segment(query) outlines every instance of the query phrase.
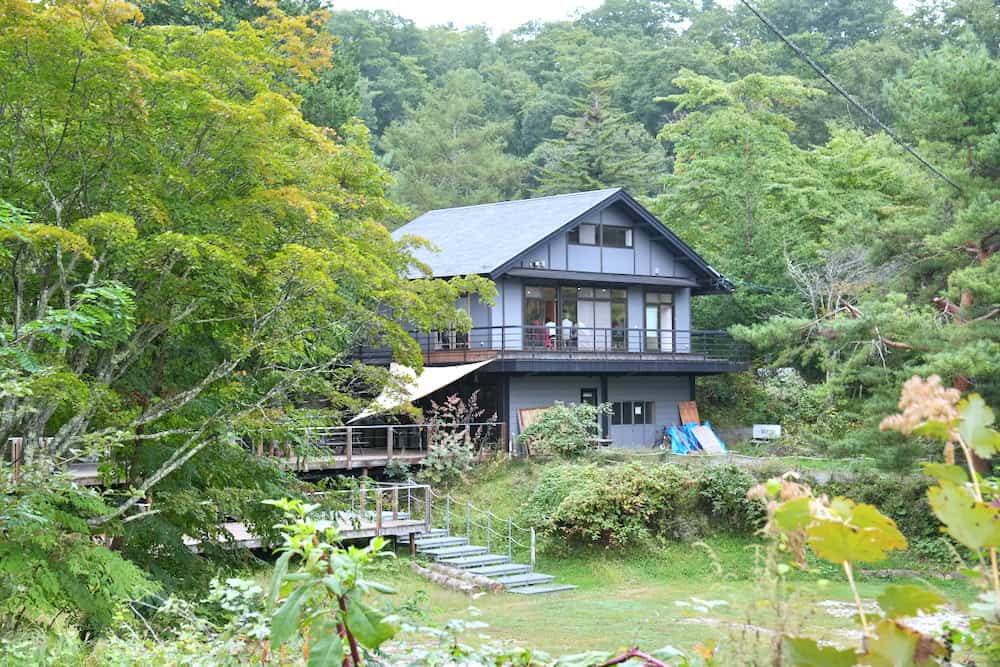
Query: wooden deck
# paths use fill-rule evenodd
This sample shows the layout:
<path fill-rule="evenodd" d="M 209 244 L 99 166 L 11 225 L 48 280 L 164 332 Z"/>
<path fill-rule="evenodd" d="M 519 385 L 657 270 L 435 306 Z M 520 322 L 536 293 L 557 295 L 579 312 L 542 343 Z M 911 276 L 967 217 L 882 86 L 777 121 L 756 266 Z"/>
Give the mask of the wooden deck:
<path fill-rule="evenodd" d="M 328 456 L 294 457 L 282 457 L 278 459 L 281 465 L 297 472 L 307 472 L 311 471 L 365 469 L 383 467 L 393 460 L 400 461 L 409 465 L 419 464 L 426 457 L 426 452 L 421 451 L 413 452 L 390 452 L 386 450 L 356 450 L 350 456 L 343 454 L 335 454 Z"/>
<path fill-rule="evenodd" d="M 427 525 L 425 521 L 417 519 L 401 518 L 397 519 L 385 518 L 378 527 L 374 521 L 357 522 L 346 519 L 340 519 L 337 526 L 339 539 L 345 540 L 368 539 L 381 535 L 397 537 L 404 536 L 419 535 L 427 531 Z M 243 522 L 224 522 L 221 527 L 230 535 L 230 539 L 223 538 L 218 542 L 234 548 L 255 549 L 261 548 L 262 542 L 260 538 L 254 535 Z M 188 548 L 197 553 L 202 543 L 201 539 L 184 536 L 184 543 Z"/>

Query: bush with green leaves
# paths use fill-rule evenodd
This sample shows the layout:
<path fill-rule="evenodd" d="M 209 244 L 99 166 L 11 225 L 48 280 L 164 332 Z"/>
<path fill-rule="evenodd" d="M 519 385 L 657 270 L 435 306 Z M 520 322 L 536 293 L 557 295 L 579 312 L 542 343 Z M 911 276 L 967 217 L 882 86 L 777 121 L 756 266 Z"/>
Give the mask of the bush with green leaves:
<path fill-rule="evenodd" d="M 718 532 L 745 534 L 755 531 L 764 517 L 760 506 L 746 499 L 746 492 L 757 482 L 749 474 L 733 466 L 712 466 L 694 469 L 672 464 L 633 464 L 600 467 L 596 465 L 563 465 L 548 468 L 522 510 L 522 519 L 551 536 L 559 536 L 572 543 L 597 544 L 614 548 L 636 545 L 654 536 L 668 539 L 687 540 Z"/>
<path fill-rule="evenodd" d="M 600 416 L 610 414 L 611 408 L 610 404 L 603 404 L 596 407 L 586 403 L 580 404 L 567 404 L 557 401 L 553 406 L 543 411 L 539 417 L 519 434 L 516 441 L 519 446 L 528 448 L 532 454 L 545 455 L 554 455 L 568 458 L 577 457 L 587 452 L 591 444 L 600 434 Z"/>

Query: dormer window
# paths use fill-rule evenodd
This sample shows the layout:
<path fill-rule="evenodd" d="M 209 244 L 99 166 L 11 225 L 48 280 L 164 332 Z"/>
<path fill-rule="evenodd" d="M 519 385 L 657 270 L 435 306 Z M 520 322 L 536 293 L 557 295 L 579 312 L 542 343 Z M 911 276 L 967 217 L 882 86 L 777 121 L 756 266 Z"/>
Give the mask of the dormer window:
<path fill-rule="evenodd" d="M 569 231 L 567 237 L 570 244 L 593 246 L 600 246 L 612 248 L 633 248 L 633 231 L 630 227 L 606 225 L 601 225 L 590 223 L 581 223 L 579 226 Z"/>

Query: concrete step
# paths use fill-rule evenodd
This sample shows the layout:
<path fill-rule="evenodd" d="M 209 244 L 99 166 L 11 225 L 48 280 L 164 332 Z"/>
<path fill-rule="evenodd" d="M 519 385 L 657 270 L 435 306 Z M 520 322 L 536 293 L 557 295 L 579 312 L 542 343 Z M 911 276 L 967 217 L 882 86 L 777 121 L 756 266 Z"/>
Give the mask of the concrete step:
<path fill-rule="evenodd" d="M 523 574 L 493 577 L 494 580 L 504 585 L 505 589 L 510 590 L 519 587 L 547 584 L 555 580 L 555 576 L 539 573 L 523 573 Z"/>
<path fill-rule="evenodd" d="M 446 529 L 441 529 L 436 528 L 426 531 L 419 533 L 416 540 L 418 544 L 424 540 L 445 537 L 450 537 Z M 408 535 L 400 536 L 399 541 L 400 544 L 409 544 L 409 539 Z"/>
<path fill-rule="evenodd" d="M 464 569 L 482 566 L 501 564 L 508 562 L 508 557 L 499 555 L 486 553 L 478 555 L 467 556 L 456 558 L 440 558 L 439 562 L 456 567 Z"/>
<path fill-rule="evenodd" d="M 453 546 L 430 549 L 425 549 L 418 547 L 418 552 L 424 555 L 432 557 L 437 560 L 452 558 L 486 554 L 488 550 L 484 547 L 469 545 L 462 545 L 458 546 Z"/>
<path fill-rule="evenodd" d="M 417 539 L 416 544 L 417 550 L 422 552 L 428 550 L 467 545 L 469 541 L 466 537 L 457 537 L 443 536 L 441 537 L 435 537 L 424 539 Z"/>
<path fill-rule="evenodd" d="M 531 595 L 551 593 L 561 591 L 575 589 L 573 585 L 549 583 L 551 584 L 543 584 L 524 586 L 504 589 L 508 592 L 526 595 Z"/>
<path fill-rule="evenodd" d="M 511 576 L 509 575 L 525 574 L 530 572 L 530 566 L 521 564 L 511 563 L 504 563 L 504 564 L 484 566 L 483 567 L 465 568 L 471 573 L 488 577 Z"/>

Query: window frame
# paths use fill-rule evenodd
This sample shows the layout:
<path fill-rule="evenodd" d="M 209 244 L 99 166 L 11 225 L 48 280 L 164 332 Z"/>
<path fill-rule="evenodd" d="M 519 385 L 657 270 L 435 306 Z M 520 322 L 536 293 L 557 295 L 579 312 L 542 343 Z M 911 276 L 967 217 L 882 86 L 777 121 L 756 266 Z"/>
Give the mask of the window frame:
<path fill-rule="evenodd" d="M 622 225 L 614 225 L 591 222 L 582 222 L 566 233 L 567 243 L 570 245 L 575 245 L 587 247 L 596 247 L 618 249 L 634 249 L 635 245 L 634 232 L 634 227 Z M 624 245 L 609 245 L 605 243 L 604 232 L 606 228 L 618 230 L 622 230 L 624 238 Z M 582 242 L 580 238 L 580 229 L 585 225 L 594 227 L 594 243 L 589 243 Z"/>

